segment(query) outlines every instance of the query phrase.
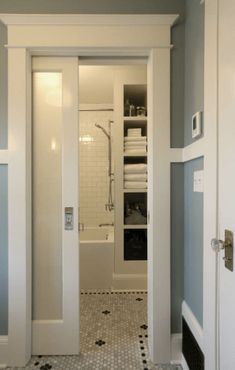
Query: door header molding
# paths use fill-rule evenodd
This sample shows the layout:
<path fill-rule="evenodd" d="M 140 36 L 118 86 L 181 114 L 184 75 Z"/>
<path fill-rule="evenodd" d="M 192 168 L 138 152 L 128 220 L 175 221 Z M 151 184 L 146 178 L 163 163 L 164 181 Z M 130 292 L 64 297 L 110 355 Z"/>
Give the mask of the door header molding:
<path fill-rule="evenodd" d="M 151 49 L 156 48 L 171 48 L 170 41 L 171 37 L 170 32 L 171 26 L 178 20 L 178 15 L 106 15 L 88 14 L 80 15 L 73 14 L 63 15 L 46 15 L 40 14 L 36 15 L 26 14 L 0 14 L 0 20 L 6 25 L 8 32 L 8 48 L 25 48 L 31 51 L 50 49 L 56 53 L 56 49 L 61 49 L 68 48 L 72 50 L 75 48 L 82 50 L 89 50 L 89 48 L 100 50 L 115 49 L 124 49 L 128 55 L 130 49 L 138 49 L 141 55 L 149 55 Z"/>
<path fill-rule="evenodd" d="M 136 25 L 140 26 L 143 25 L 167 25 L 171 26 L 175 23 L 179 16 L 174 14 L 148 14 L 144 15 L 138 14 L 92 14 L 6 14 L 2 13 L 0 16 L 1 21 L 6 25 L 75 25 L 79 25 L 100 26 L 104 25 L 119 26 L 127 25 L 125 26 Z"/>

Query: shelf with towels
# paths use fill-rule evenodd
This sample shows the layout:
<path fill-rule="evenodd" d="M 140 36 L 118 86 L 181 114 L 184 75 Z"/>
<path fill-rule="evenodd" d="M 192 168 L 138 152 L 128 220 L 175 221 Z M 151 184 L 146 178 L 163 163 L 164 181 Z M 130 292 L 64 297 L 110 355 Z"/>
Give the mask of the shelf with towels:
<path fill-rule="evenodd" d="M 138 224 L 139 225 L 123 225 L 123 228 L 126 229 L 147 229 L 148 225 L 144 224 L 146 225 L 142 225 Z"/>
<path fill-rule="evenodd" d="M 127 122 L 131 124 L 134 124 L 136 122 L 141 123 L 141 122 L 145 124 L 147 123 L 147 116 L 123 116 L 123 119 L 124 123 Z"/>
<path fill-rule="evenodd" d="M 147 152 L 145 153 L 125 153 L 124 151 L 123 156 L 126 157 L 147 157 L 148 153 Z"/>
<path fill-rule="evenodd" d="M 123 189 L 123 192 L 126 193 L 147 193 L 148 189 L 146 188 L 142 189 L 141 188 L 137 189 Z"/>

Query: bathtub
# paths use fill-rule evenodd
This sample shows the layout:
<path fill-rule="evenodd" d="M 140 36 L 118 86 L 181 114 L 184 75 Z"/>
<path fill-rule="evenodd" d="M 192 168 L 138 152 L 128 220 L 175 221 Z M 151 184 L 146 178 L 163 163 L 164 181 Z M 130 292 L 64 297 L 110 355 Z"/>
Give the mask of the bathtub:
<path fill-rule="evenodd" d="M 111 289 L 112 285 L 112 278 L 114 270 L 114 229 L 111 227 L 89 227 L 80 232 L 80 289 L 84 290 L 105 289 Z"/>

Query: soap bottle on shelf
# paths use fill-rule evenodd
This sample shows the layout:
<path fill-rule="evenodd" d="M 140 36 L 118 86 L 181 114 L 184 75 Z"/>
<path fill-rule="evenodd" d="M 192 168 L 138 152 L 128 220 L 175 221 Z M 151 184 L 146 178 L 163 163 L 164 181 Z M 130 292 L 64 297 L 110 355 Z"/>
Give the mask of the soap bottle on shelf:
<path fill-rule="evenodd" d="M 128 99 L 127 98 L 124 104 L 124 116 L 129 116 L 130 114 L 130 103 Z"/>
<path fill-rule="evenodd" d="M 136 114 L 135 105 L 131 104 L 130 103 L 129 114 L 131 116 L 135 116 Z"/>

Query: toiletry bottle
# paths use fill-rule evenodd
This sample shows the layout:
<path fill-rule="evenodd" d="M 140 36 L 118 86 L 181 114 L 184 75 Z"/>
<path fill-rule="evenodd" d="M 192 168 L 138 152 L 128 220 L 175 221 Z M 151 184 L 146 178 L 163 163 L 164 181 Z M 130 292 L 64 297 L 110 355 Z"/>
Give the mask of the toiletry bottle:
<path fill-rule="evenodd" d="M 124 104 L 124 116 L 129 116 L 130 114 L 130 103 L 128 99 L 127 98 Z"/>

